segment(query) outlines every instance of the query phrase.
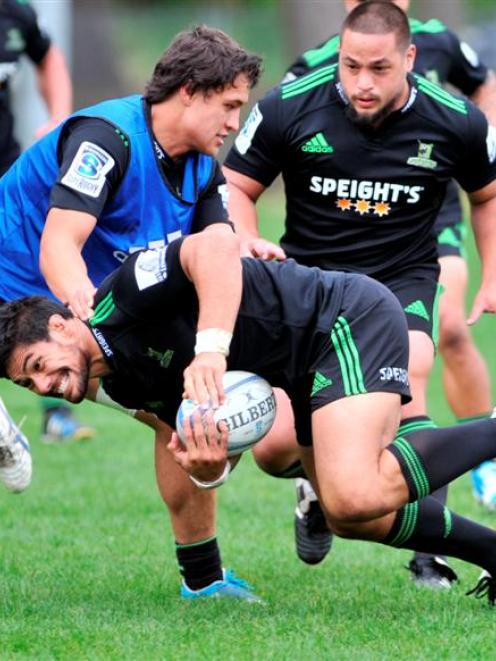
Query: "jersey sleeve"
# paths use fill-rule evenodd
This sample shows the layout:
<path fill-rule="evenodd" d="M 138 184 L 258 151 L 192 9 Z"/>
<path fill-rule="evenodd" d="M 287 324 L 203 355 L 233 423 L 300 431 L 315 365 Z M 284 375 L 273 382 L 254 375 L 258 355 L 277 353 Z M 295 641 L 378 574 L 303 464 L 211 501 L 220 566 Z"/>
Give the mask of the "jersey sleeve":
<path fill-rule="evenodd" d="M 448 82 L 454 86 L 464 94 L 469 97 L 486 81 L 488 74 L 488 68 L 481 62 L 478 54 L 470 45 L 462 41 L 453 32 L 449 31 L 447 35 L 450 48 L 450 61 L 451 65 L 448 77 Z"/>
<path fill-rule="evenodd" d="M 34 10 L 28 3 L 16 3 L 15 8 L 11 11 L 15 11 L 20 24 L 25 43 L 25 53 L 31 59 L 33 63 L 37 65 L 43 60 L 51 45 L 51 40 L 47 33 L 41 28 Z"/>
<path fill-rule="evenodd" d="M 468 129 L 465 136 L 465 149 L 456 167 L 455 177 L 463 189 L 469 193 L 474 192 L 481 189 L 496 179 L 496 128 L 489 124 L 484 114 L 476 107 L 468 101 Z"/>
<path fill-rule="evenodd" d="M 197 204 L 193 221 L 193 232 L 197 232 L 212 224 L 220 222 L 230 224 L 228 219 L 227 208 L 227 188 L 226 181 L 221 171 L 219 162 L 215 161 L 213 174 L 208 185 L 201 195 Z"/>
<path fill-rule="evenodd" d="M 280 88 L 276 87 L 271 90 L 266 97 L 254 106 L 227 157 L 225 162 L 226 166 L 261 183 L 268 188 L 281 171 L 284 163 L 284 147 L 282 117 L 280 111 Z"/>
<path fill-rule="evenodd" d="M 184 237 L 183 237 L 158 250 L 146 250 L 132 254 L 117 271 L 112 286 L 114 304 L 128 315 L 141 320 L 146 319 L 155 320 L 159 318 L 166 318 L 172 314 L 188 299 L 195 294 L 194 286 L 184 273 L 180 260 L 180 250 Z"/>
<path fill-rule="evenodd" d="M 59 176 L 52 189 L 50 199 L 50 207 L 84 212 L 98 218 L 110 196 L 115 194 L 124 176 L 129 160 L 129 149 L 123 133 L 107 121 L 99 118 L 77 117 L 65 124 L 58 146 L 58 157 L 60 165 Z"/>

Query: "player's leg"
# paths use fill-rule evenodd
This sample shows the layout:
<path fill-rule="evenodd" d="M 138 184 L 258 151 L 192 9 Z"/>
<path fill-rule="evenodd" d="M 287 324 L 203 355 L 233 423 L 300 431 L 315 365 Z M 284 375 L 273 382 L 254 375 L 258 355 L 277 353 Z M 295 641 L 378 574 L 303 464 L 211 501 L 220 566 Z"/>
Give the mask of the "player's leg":
<path fill-rule="evenodd" d="M 328 527 L 316 494 L 302 467 L 300 448 L 297 443 L 294 425 L 294 416 L 289 398 L 283 390 L 276 388 L 277 412 L 276 419 L 270 431 L 252 450 L 255 461 L 260 469 L 275 477 L 288 479 L 295 478 L 296 492 L 296 504 L 294 518 L 295 547 L 298 558 L 308 564 L 317 564 L 325 558 L 332 546 L 332 534 Z"/>
<path fill-rule="evenodd" d="M 0 397 L 0 480 L 8 490 L 17 493 L 25 490 L 30 485 L 32 474 L 32 462 L 29 444 L 28 440 L 21 431 L 19 426 L 16 425 L 8 412 L 2 399 Z"/>
<path fill-rule="evenodd" d="M 418 429 L 435 428 L 435 424 L 429 417 L 427 413 L 426 391 L 428 381 L 434 360 L 434 349 L 438 339 L 439 317 L 438 312 L 441 289 L 437 282 L 438 268 L 434 266 L 413 269 L 387 282 L 388 286 L 396 295 L 406 314 L 409 333 L 410 356 L 409 363 L 409 373 L 412 401 L 402 408 L 402 421 L 401 426 L 402 434 L 407 437 Z M 417 552 L 410 561 L 409 566 L 412 578 L 418 585 L 437 588 L 449 588 L 456 579 L 456 575 L 448 566 L 445 558 Z M 447 498 L 447 486 L 444 486 L 433 495 L 444 505 Z"/>
<path fill-rule="evenodd" d="M 445 289 L 440 302 L 440 341 L 439 346 L 443 361 L 443 378 L 446 397 L 451 408 L 461 424 L 474 419 L 481 419 L 488 416 L 492 407 L 491 386 L 487 365 L 476 347 L 466 323 L 464 306 L 468 275 L 467 264 L 460 254 L 453 254 L 453 246 L 441 247 L 441 256 L 439 260 L 441 267 L 440 281 Z M 491 509 L 496 508 L 496 464 L 492 461 L 484 463 L 472 471 L 472 481 L 476 498 L 483 504 Z"/>
<path fill-rule="evenodd" d="M 216 490 L 202 490 L 195 486 L 184 471 L 174 460 L 167 447 L 172 432 L 168 427 L 162 426 L 156 429 L 155 450 L 155 461 L 157 484 L 161 495 L 168 509 L 176 543 L 176 554 L 182 577 L 181 595 L 185 598 L 194 598 L 219 596 L 241 599 L 252 602 L 260 601 L 249 584 L 237 577 L 232 570 L 223 570 L 219 548 L 216 537 Z"/>
<path fill-rule="evenodd" d="M 440 280 L 444 290 L 440 302 L 440 326 L 439 349 L 443 359 L 443 377 L 446 397 L 451 408 L 458 419 L 488 416 L 492 408 L 492 403 L 489 372 L 486 363 L 474 343 L 466 323 L 465 309 L 464 305 L 468 275 L 466 262 L 461 256 L 447 255 L 439 259 L 441 267 Z"/>
<path fill-rule="evenodd" d="M 386 438 L 392 437 L 399 410 L 399 401 L 394 402 L 394 393 L 370 393 L 332 402 L 314 411 L 312 417 L 313 439 L 313 452 L 303 449 L 303 461 L 308 474 L 313 477 L 330 526 L 335 533 L 343 537 L 376 541 L 393 547 L 413 549 L 433 555 L 450 555 L 480 566 L 496 578 L 496 532 L 457 515 L 426 494 L 444 479 L 454 477 L 453 469 L 446 471 L 444 478 L 439 478 L 449 455 L 448 448 L 457 446 L 458 438 L 450 438 L 451 430 L 442 430 L 434 442 L 428 438 L 410 444 L 400 437 L 388 446 Z M 473 423 L 470 433 L 482 445 L 489 443 L 494 448 L 496 444 L 496 423 Z M 496 593 L 496 581 L 490 579 L 490 600 L 494 600 Z"/>
<path fill-rule="evenodd" d="M 70 440 L 86 440 L 94 437 L 96 432 L 94 428 L 79 421 L 75 415 L 72 408 L 65 402 L 56 398 L 45 397 L 40 400 L 42 413 L 42 427 L 41 440 L 45 443 L 53 443 L 62 442 Z"/>
<path fill-rule="evenodd" d="M 176 554 L 182 577 L 181 596 L 188 598 L 206 597 L 218 595 L 244 599 L 250 601 L 259 601 L 249 585 L 240 579 L 231 571 L 222 569 L 220 552 L 216 536 L 216 508 L 215 491 L 199 490 L 173 459 L 166 447 L 171 435 L 170 428 L 158 420 L 155 415 L 141 411 L 128 410 L 113 401 L 99 385 L 97 380 L 92 380 L 87 397 L 99 403 L 132 416 L 153 429 L 155 434 L 155 466 L 158 489 L 168 510 L 176 543 Z"/>
<path fill-rule="evenodd" d="M 20 429 L 20 426 L 16 425 L 6 408 L 2 398 L 0 398 L 0 480 L 5 486 L 10 491 L 18 493 L 26 489 L 31 482 L 32 472 L 32 461 L 29 443 L 27 439 Z M 0 306 L 5 302 L 0 298 Z"/>

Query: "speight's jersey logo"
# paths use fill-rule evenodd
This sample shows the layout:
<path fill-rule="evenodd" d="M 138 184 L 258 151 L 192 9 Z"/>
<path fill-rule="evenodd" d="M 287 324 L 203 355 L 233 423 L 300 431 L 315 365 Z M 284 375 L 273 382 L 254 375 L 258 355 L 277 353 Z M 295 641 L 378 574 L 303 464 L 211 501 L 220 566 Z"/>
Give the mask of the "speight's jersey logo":
<path fill-rule="evenodd" d="M 424 186 L 412 186 L 386 182 L 349 179 L 338 179 L 316 176 L 311 176 L 310 191 L 325 196 L 335 194 L 337 198 L 336 203 L 337 208 L 343 212 L 354 211 L 362 215 L 372 213 L 380 217 L 389 215 L 392 209 L 391 203 L 401 202 L 399 203 L 416 204 L 420 199 L 420 193 L 424 190 Z"/>

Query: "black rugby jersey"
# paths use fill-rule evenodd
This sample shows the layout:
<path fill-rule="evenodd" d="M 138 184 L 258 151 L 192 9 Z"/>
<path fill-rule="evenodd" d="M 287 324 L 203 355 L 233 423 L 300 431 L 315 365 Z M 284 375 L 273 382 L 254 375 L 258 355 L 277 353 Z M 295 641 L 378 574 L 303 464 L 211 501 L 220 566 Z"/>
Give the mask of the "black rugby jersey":
<path fill-rule="evenodd" d="M 35 12 L 27 2 L 16 0 L 1 0 L 0 5 L 0 175 L 4 172 L 19 155 L 19 147 L 14 137 L 14 122 L 10 106 L 9 81 L 18 69 L 20 57 L 25 54 L 37 65 L 43 60 L 50 46 L 50 39 L 38 24 Z"/>
<path fill-rule="evenodd" d="M 488 74 L 488 69 L 479 59 L 478 55 L 469 45 L 462 41 L 438 19 L 431 19 L 425 22 L 410 18 L 409 21 L 413 42 L 417 48 L 414 70 L 433 82 L 440 84 L 450 83 L 467 96 L 471 96 L 486 79 Z M 318 67 L 335 63 L 338 59 L 339 43 L 340 39 L 339 35 L 334 35 L 328 40 L 302 54 L 290 67 L 287 72 L 288 80 L 307 73 Z"/>
<path fill-rule="evenodd" d="M 480 60 L 478 54 L 466 43 L 462 41 L 438 19 L 431 19 L 424 22 L 409 17 L 412 40 L 417 49 L 414 70 L 433 82 L 443 85 L 448 83 L 467 96 L 471 96 L 487 79 L 488 69 Z M 337 62 L 340 39 L 339 35 L 335 35 L 326 41 L 302 54 L 291 66 L 286 73 L 284 80 L 288 81 L 305 74 L 316 68 Z M 436 219 L 435 231 L 438 236 L 445 228 L 456 226 L 462 217 L 458 188 L 454 182 L 450 182 L 444 202 Z"/>
<path fill-rule="evenodd" d="M 179 252 L 183 239 L 178 239 L 162 250 L 137 252 L 103 282 L 96 295 L 95 313 L 90 323 L 94 336 L 114 372 L 102 379 L 103 388 L 116 401 L 129 408 L 138 408 L 154 412 L 171 427 L 175 427 L 175 416 L 183 393 L 183 372 L 193 358 L 198 314 L 197 296 L 193 286 L 184 273 L 179 260 Z M 243 296 L 228 359 L 228 369 L 248 370 L 265 377 L 274 385 L 280 385 L 289 389 L 310 373 L 320 348 L 328 341 L 329 334 L 340 309 L 345 276 L 339 273 L 325 273 L 317 269 L 306 269 L 289 260 L 283 263 L 270 263 L 252 259 L 243 259 Z"/>
<path fill-rule="evenodd" d="M 254 107 L 225 162 L 227 166 L 267 186 L 282 172 L 286 196 L 286 227 L 280 246 L 300 262 L 327 268 L 362 272 L 379 279 L 413 265 L 436 262 L 436 245 L 432 228 L 449 180 L 454 177 L 467 192 L 477 191 L 496 178 L 496 141 L 483 114 L 470 102 L 454 96 L 417 74 L 409 76 L 410 96 L 404 107 L 390 115 L 378 129 L 362 129 L 349 120 L 346 112 L 348 103 L 337 78 L 337 65 L 330 65 L 273 89 Z"/>

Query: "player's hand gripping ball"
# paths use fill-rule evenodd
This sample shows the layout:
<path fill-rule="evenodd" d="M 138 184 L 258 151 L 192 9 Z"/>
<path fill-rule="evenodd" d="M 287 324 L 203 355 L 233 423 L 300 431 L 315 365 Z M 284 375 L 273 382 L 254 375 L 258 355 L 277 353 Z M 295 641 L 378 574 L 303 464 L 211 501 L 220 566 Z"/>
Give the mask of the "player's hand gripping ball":
<path fill-rule="evenodd" d="M 227 371 L 223 377 L 223 383 L 226 400 L 214 413 L 215 422 L 225 421 L 228 428 L 228 456 L 236 455 L 248 449 L 264 437 L 271 428 L 275 418 L 276 410 L 276 402 L 274 393 L 269 383 L 264 379 L 252 373 L 243 371 Z M 191 416 L 200 407 L 191 400 L 187 399 L 182 401 L 176 416 L 176 430 L 179 437 L 184 444 L 185 440 L 183 425 L 184 418 Z"/>

